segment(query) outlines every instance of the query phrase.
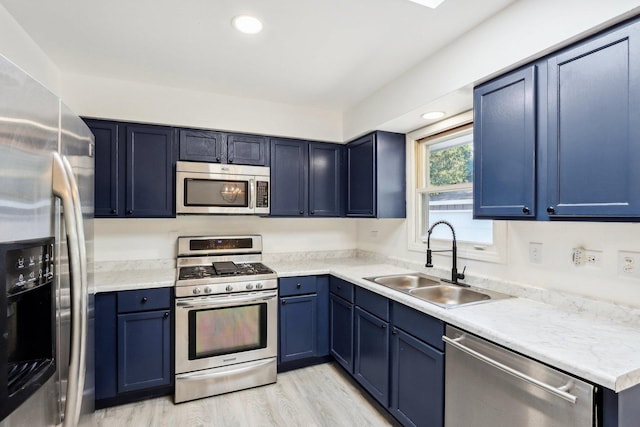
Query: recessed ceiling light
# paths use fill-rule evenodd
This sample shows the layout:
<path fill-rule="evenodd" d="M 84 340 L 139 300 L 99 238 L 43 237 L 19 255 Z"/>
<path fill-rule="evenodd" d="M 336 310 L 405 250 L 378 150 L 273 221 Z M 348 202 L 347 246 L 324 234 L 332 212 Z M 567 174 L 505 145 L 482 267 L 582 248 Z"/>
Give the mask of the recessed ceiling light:
<path fill-rule="evenodd" d="M 262 30 L 263 26 L 262 22 L 256 18 L 251 16 L 244 15 L 240 15 L 233 18 L 232 25 L 239 31 L 246 34 L 254 34 L 258 33 Z"/>
<path fill-rule="evenodd" d="M 429 112 L 422 114 L 421 118 L 428 120 L 432 120 L 441 118 L 445 116 L 445 113 L 441 111 L 431 111 L 433 112 Z"/>
<path fill-rule="evenodd" d="M 445 0 L 408 0 L 416 3 L 434 9 L 440 5 Z"/>

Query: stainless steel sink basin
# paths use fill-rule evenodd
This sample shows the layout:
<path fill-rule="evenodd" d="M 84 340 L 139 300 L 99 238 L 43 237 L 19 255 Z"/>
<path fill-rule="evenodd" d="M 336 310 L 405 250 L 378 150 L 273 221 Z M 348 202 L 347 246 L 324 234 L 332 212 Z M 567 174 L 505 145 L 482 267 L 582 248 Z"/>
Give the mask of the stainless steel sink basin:
<path fill-rule="evenodd" d="M 399 291 L 444 308 L 451 308 L 492 301 L 511 297 L 508 295 L 482 289 L 474 288 L 464 285 L 454 285 L 444 284 L 440 279 L 419 273 L 408 273 L 410 274 L 369 277 L 364 279 Z"/>
<path fill-rule="evenodd" d="M 371 280 L 377 283 L 400 290 L 408 290 L 425 287 L 435 286 L 440 285 L 439 280 L 435 280 L 422 275 L 412 274 L 406 274 L 404 275 L 398 275 L 378 277 L 368 280 Z"/>
<path fill-rule="evenodd" d="M 458 306 L 460 305 L 489 300 L 492 298 L 488 295 L 481 292 L 458 286 L 442 285 L 427 288 L 413 289 L 409 291 L 409 294 L 424 300 L 438 305 L 444 307 Z"/>

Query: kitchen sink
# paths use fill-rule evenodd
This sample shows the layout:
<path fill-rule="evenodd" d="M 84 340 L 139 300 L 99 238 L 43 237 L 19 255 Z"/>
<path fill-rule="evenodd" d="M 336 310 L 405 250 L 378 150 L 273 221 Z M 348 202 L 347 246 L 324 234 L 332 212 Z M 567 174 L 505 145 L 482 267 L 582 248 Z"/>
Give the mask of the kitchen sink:
<path fill-rule="evenodd" d="M 424 300 L 438 305 L 444 307 L 457 306 L 477 302 L 490 300 L 492 298 L 485 293 L 458 286 L 446 285 L 442 285 L 427 288 L 413 289 L 409 291 L 409 294 Z"/>
<path fill-rule="evenodd" d="M 423 275 L 413 274 L 407 274 L 403 275 L 398 275 L 370 278 L 367 280 L 400 290 L 409 290 L 419 288 L 435 286 L 440 285 L 440 281 L 437 279 L 432 279 Z"/>
<path fill-rule="evenodd" d="M 364 279 L 399 291 L 444 308 L 452 308 L 467 305 L 494 301 L 500 299 L 510 298 L 509 295 L 487 290 L 475 288 L 465 285 L 444 284 L 440 279 L 419 273 L 409 273 L 409 274 L 369 277 L 364 278 Z"/>

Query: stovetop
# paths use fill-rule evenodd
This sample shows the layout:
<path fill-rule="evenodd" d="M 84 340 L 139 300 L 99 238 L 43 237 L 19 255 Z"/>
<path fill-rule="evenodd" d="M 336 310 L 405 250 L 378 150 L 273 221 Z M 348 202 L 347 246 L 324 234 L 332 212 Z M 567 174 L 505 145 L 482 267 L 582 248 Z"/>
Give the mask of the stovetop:
<path fill-rule="evenodd" d="M 270 274 L 275 274 L 275 272 L 263 264 L 258 262 L 238 263 L 231 261 L 223 261 L 219 262 L 212 262 L 211 264 L 181 267 L 180 266 L 178 280 L 188 280 L 214 278 L 229 276 L 237 277 L 242 276 L 250 276 Z"/>

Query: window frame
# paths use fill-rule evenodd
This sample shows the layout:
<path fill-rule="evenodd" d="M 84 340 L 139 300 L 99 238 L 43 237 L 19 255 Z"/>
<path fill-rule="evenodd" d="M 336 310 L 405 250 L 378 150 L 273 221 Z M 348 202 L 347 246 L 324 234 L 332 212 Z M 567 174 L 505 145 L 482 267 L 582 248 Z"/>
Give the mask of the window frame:
<path fill-rule="evenodd" d="M 415 252 L 426 252 L 426 238 L 422 238 L 423 220 L 428 217 L 422 214 L 422 207 L 421 198 L 423 193 L 428 192 L 424 185 L 425 174 L 422 149 L 426 146 L 418 141 L 466 126 L 473 125 L 473 112 L 469 111 L 437 123 L 423 127 L 407 134 L 406 140 L 409 157 L 407 168 L 407 176 L 408 226 L 408 250 Z M 458 241 L 458 258 L 498 263 L 506 263 L 507 231 L 507 222 L 493 220 L 493 244 L 474 243 Z M 439 239 L 432 237 L 431 242 L 432 248 L 441 249 L 449 249 L 451 244 L 451 239 Z M 444 190 L 459 188 L 468 184 L 456 185 L 440 187 Z M 451 256 L 447 251 L 440 255 Z"/>

